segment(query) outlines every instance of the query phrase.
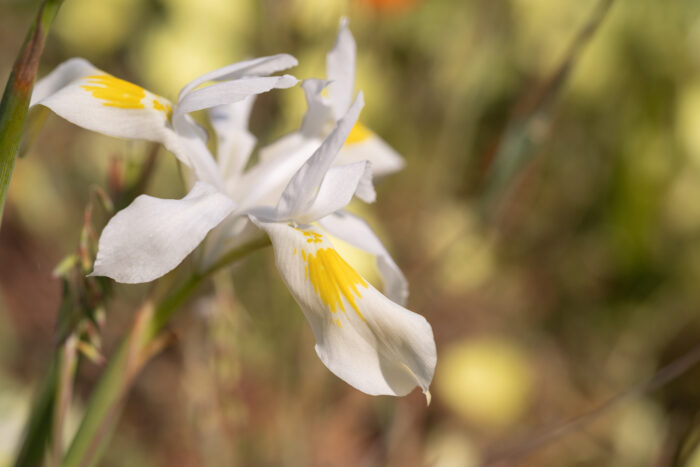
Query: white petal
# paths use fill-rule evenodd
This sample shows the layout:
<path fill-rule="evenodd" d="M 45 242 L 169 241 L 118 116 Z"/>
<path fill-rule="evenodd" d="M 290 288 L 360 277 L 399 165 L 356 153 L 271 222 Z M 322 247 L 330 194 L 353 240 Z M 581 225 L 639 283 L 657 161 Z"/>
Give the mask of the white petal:
<path fill-rule="evenodd" d="M 311 325 L 316 339 L 316 352 L 330 370 L 355 388 L 372 395 L 405 395 L 418 385 L 426 394 L 433 376 L 436 361 L 436 350 L 431 326 L 423 317 L 404 308 L 383 296 L 346 263 L 337 253 L 321 231 L 312 227 L 302 231 L 282 223 L 264 223 L 256 221 L 268 234 L 272 241 L 277 266 L 286 284 Z"/>
<path fill-rule="evenodd" d="M 276 205 L 282 193 L 292 177 L 309 158 L 321 144 L 322 140 L 314 138 L 308 140 L 299 133 L 293 133 L 282 138 L 271 146 L 266 147 L 261 153 L 261 162 L 254 166 L 243 175 L 232 189 L 231 194 L 233 198 L 239 201 L 242 209 L 260 205 Z"/>
<path fill-rule="evenodd" d="M 351 103 L 354 90 L 356 50 L 356 45 L 353 37 L 348 28 L 348 22 L 346 18 L 341 18 L 339 31 L 333 49 L 328 53 L 326 61 L 327 67 L 327 78 L 331 83 L 329 86 L 329 93 L 335 119 L 340 119 L 347 110 Z"/>
<path fill-rule="evenodd" d="M 354 125 L 364 104 L 365 103 L 361 91 L 347 113 L 337 124 L 335 128 L 314 153 L 294 175 L 283 192 L 277 207 L 280 219 L 289 219 L 301 214 L 313 204 L 318 188 Z"/>
<path fill-rule="evenodd" d="M 296 216 L 294 220 L 299 223 L 310 224 L 330 214 L 347 206 L 355 195 L 367 202 L 373 202 L 376 196 L 371 179 L 371 165 L 367 160 L 357 163 L 341 166 L 336 166 L 329 169 L 320 186 L 313 204 L 300 215 Z"/>
<path fill-rule="evenodd" d="M 252 59 L 232 64 L 207 73 L 197 78 L 184 87 L 179 94 L 178 101 L 182 100 L 187 94 L 201 85 L 209 81 L 217 81 L 232 80 L 247 76 L 265 76 L 297 65 L 298 61 L 292 56 L 285 53 L 276 55 Z"/>
<path fill-rule="evenodd" d="M 259 154 L 260 163 L 263 164 L 276 159 L 288 157 L 297 151 L 303 146 L 307 146 L 307 155 L 304 160 L 308 159 L 320 145 L 322 141 L 320 138 L 317 138 L 315 147 L 311 147 L 306 144 L 308 139 L 299 132 L 293 132 L 281 137 L 270 144 L 260 149 Z"/>
<path fill-rule="evenodd" d="M 304 117 L 301 127 L 301 133 L 307 137 L 321 137 L 327 134 L 331 129 L 333 124 L 336 120 L 329 100 L 322 95 L 322 91 L 328 86 L 329 81 L 314 79 L 308 79 L 303 81 L 301 86 L 305 93 L 307 105 L 307 111 Z"/>
<path fill-rule="evenodd" d="M 377 257 L 378 267 L 384 283 L 384 294 L 392 300 L 402 305 L 406 303 L 408 296 L 408 282 L 403 274 L 380 240 L 366 222 L 360 218 L 345 211 L 340 211 L 323 218 L 319 221 L 320 225 L 332 235 L 357 247 Z"/>
<path fill-rule="evenodd" d="M 336 162 L 346 164 L 363 160 L 369 160 L 372 164 L 372 172 L 375 177 L 382 177 L 398 171 L 404 168 L 405 164 L 403 157 L 377 135 L 360 123 L 357 123 L 339 154 Z"/>
<path fill-rule="evenodd" d="M 101 73 L 102 72 L 86 60 L 82 58 L 71 58 L 60 64 L 46 76 L 36 82 L 31 96 L 30 107 L 74 81 L 80 78 Z"/>
<path fill-rule="evenodd" d="M 272 89 L 283 89 L 291 87 L 297 84 L 298 80 L 290 75 L 282 75 L 284 76 L 261 77 L 256 77 L 244 78 L 217 83 L 190 92 L 185 95 L 178 101 L 176 113 L 182 114 L 213 107 L 219 105 L 233 103 L 241 100 L 249 96 L 266 92 Z"/>
<path fill-rule="evenodd" d="M 105 73 L 98 70 L 95 74 L 80 77 L 35 103 L 46 106 L 65 119 L 81 127 L 111 136 L 133 139 L 141 139 L 158 142 L 162 142 L 172 130 L 169 125 L 170 103 L 165 99 L 149 92 L 138 86 Z"/>
<path fill-rule="evenodd" d="M 203 134 L 202 130 L 188 114 L 177 116 L 173 121 L 176 131 L 167 132 L 162 142 L 166 148 L 175 154 L 182 162 L 193 170 L 196 179 L 208 183 L 221 190 L 224 186 L 222 175 L 206 144 L 206 134 Z"/>
<path fill-rule="evenodd" d="M 209 231 L 224 220 L 234 208 L 233 201 L 208 184 L 198 182 L 185 198 L 179 200 L 159 199 L 144 195 L 137 197 L 132 204 L 115 215 L 105 228 L 100 238 L 98 252 L 92 275 L 110 277 L 121 283 L 138 283 L 151 281 L 174 269 L 185 257 L 199 245 Z"/>

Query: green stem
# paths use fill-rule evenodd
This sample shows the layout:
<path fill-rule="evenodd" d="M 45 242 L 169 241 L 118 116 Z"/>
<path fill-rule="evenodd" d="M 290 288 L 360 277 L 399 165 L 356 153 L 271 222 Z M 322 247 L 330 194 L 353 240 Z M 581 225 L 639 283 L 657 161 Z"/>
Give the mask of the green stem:
<path fill-rule="evenodd" d="M 2 219 L 6 195 L 8 190 L 25 123 L 35 77 L 47 34 L 52 23 L 63 0 L 44 0 L 36 19 L 29 30 L 9 78 L 0 105 L 0 224 Z"/>
<path fill-rule="evenodd" d="M 51 430 L 54 410 L 55 393 L 58 377 L 58 357 L 54 357 L 46 373 L 40 392 L 33 402 L 31 412 L 28 420 L 20 449 L 15 460 L 14 467 L 33 467 L 42 465 Z"/>
<path fill-rule="evenodd" d="M 226 266 L 231 264 L 256 250 L 269 245 L 269 239 L 265 236 L 251 241 L 226 253 L 213 265 L 202 272 L 193 274 L 162 302 L 152 313 L 143 315 L 146 322 L 137 324 L 122 342 L 110 361 L 93 392 L 86 408 L 85 415 L 64 459 L 63 467 L 91 466 L 98 463 L 116 426 L 124 399 L 137 372 L 147 362 L 138 360 L 154 342 L 161 331 L 178 308 L 185 303 L 206 277 Z M 146 360 L 154 354 L 147 353 Z"/>

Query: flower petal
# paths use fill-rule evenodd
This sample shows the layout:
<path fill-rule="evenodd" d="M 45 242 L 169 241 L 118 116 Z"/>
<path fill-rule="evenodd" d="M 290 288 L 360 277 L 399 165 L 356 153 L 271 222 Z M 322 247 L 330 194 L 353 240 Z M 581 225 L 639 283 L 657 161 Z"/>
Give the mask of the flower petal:
<path fill-rule="evenodd" d="M 47 75 L 36 82 L 31 96 L 30 107 L 34 106 L 40 101 L 53 94 L 70 83 L 80 78 L 101 73 L 101 71 L 85 59 L 76 57 L 67 60 L 59 65 Z"/>
<path fill-rule="evenodd" d="M 333 123 L 336 121 L 331 105 L 328 99 L 322 95 L 323 90 L 328 86 L 329 81 L 314 79 L 308 79 L 303 81 L 301 86 L 304 91 L 307 104 L 307 111 L 303 119 L 300 132 L 307 137 L 321 137 L 329 132 L 332 128 Z"/>
<path fill-rule="evenodd" d="M 217 136 L 217 162 L 221 173 L 227 184 L 227 189 L 233 189 L 253 150 L 257 140 L 248 130 L 248 121 L 256 96 L 250 96 L 236 103 L 217 106 L 208 110 L 210 121 Z"/>
<path fill-rule="evenodd" d="M 344 261 L 333 248 L 322 231 L 312 227 L 301 230 L 282 223 L 265 223 L 256 221 L 269 235 L 273 245 L 277 267 L 289 289 L 310 323 L 316 338 L 316 352 L 330 370 L 355 388 L 372 395 L 405 395 L 418 385 L 427 395 L 436 362 L 436 350 L 431 326 L 423 317 L 404 308 L 388 299 L 376 290 Z"/>
<path fill-rule="evenodd" d="M 224 220 L 234 208 L 234 202 L 209 184 L 198 182 L 185 198 L 178 200 L 160 199 L 144 195 L 137 197 L 132 204 L 115 215 L 105 228 L 100 238 L 98 252 L 92 276 L 107 276 L 123 283 L 138 283 L 151 281 L 174 269 L 185 257 L 199 245 L 209 231 Z"/>
<path fill-rule="evenodd" d="M 329 169 L 320 185 L 313 204 L 301 214 L 293 219 L 299 223 L 310 224 L 330 214 L 347 206 L 355 195 L 367 202 L 374 202 L 376 195 L 372 184 L 371 165 L 368 161 L 341 166 L 336 166 Z"/>
<path fill-rule="evenodd" d="M 247 171 L 232 188 L 231 194 L 234 199 L 239 200 L 241 209 L 262 205 L 275 205 L 292 177 L 317 149 L 321 146 L 322 140 L 314 138 L 306 139 L 300 133 L 296 132 L 284 137 L 261 151 L 261 162 Z M 267 159 L 262 154 L 268 154 Z"/>
<path fill-rule="evenodd" d="M 298 62 L 295 57 L 287 54 L 277 54 L 277 55 L 262 57 L 248 60 L 232 64 L 207 73 L 195 79 L 182 88 L 179 94 L 178 101 L 180 101 L 193 90 L 205 83 L 209 81 L 221 81 L 238 79 L 247 76 L 265 76 L 286 69 L 296 66 Z"/>
<path fill-rule="evenodd" d="M 290 219 L 302 213 L 312 205 L 318 192 L 318 188 L 354 125 L 364 104 L 363 96 L 360 91 L 355 101 L 343 118 L 339 120 L 335 128 L 314 153 L 294 175 L 285 189 L 277 206 L 277 211 L 280 219 Z"/>
<path fill-rule="evenodd" d="M 348 27 L 348 22 L 347 18 L 342 18 L 340 22 L 340 28 L 333 49 L 327 54 L 326 67 L 327 78 L 330 82 L 329 91 L 333 112 L 336 120 L 340 119 L 346 112 L 350 105 L 354 91 L 354 84 L 356 68 L 356 45 L 353 37 Z"/>
<path fill-rule="evenodd" d="M 171 105 L 169 101 L 138 86 L 97 70 L 94 74 L 75 79 L 53 93 L 34 103 L 46 106 L 62 117 L 81 127 L 111 136 L 133 139 L 141 139 L 158 142 L 163 141 L 165 133 L 169 132 L 168 121 L 170 117 Z"/>
<path fill-rule="evenodd" d="M 297 84 L 298 80 L 289 74 L 284 76 L 258 77 L 242 78 L 213 84 L 190 92 L 186 94 L 181 94 L 182 98 L 178 102 L 176 110 L 177 115 L 213 107 L 219 105 L 237 102 L 249 96 L 266 92 L 272 89 L 283 89 L 291 87 Z"/>
<path fill-rule="evenodd" d="M 401 170 L 405 167 L 405 162 L 402 156 L 372 131 L 368 129 L 358 122 L 353 129 L 345 144 L 338 155 L 336 162 L 346 164 L 368 159 L 372 164 L 372 169 L 374 177 L 382 177 Z"/>
<path fill-rule="evenodd" d="M 378 267 L 384 283 L 384 293 L 388 298 L 402 305 L 406 303 L 408 296 L 408 283 L 405 277 L 382 243 L 367 223 L 362 219 L 345 211 L 340 211 L 320 219 L 319 224 L 332 235 L 357 247 L 377 257 Z"/>

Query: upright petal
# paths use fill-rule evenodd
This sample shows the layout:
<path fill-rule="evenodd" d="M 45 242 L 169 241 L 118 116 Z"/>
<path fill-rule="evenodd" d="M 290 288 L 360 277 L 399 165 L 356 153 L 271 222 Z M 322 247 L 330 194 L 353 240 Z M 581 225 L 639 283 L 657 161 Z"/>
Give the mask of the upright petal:
<path fill-rule="evenodd" d="M 364 102 L 363 96 L 360 91 L 355 101 L 343 118 L 339 120 L 335 128 L 314 153 L 294 175 L 283 192 L 277 207 L 280 219 L 287 218 L 292 218 L 297 214 L 302 213 L 312 205 L 318 192 L 318 188 L 327 172 L 356 122 Z"/>
<path fill-rule="evenodd" d="M 386 298 L 375 289 L 340 257 L 321 230 L 311 227 L 301 230 L 282 223 L 264 223 L 257 221 L 259 226 L 267 232 L 272 242 L 277 266 L 287 286 L 310 323 L 316 338 L 316 351 L 324 364 L 335 374 L 357 389 L 372 395 L 405 395 L 418 385 L 427 395 L 436 362 L 436 350 L 431 326 L 423 317 L 406 309 Z"/>
<path fill-rule="evenodd" d="M 217 163 L 224 179 L 233 186 L 228 189 L 233 189 L 253 150 L 257 140 L 248 130 L 249 118 L 256 96 L 250 96 L 238 102 L 214 107 L 208 110 L 211 123 L 217 137 Z"/>
<path fill-rule="evenodd" d="M 327 78 L 330 82 L 329 91 L 333 112 L 336 120 L 340 119 L 345 113 L 350 105 L 354 91 L 356 66 L 356 45 L 353 37 L 348 27 L 348 22 L 347 18 L 342 18 L 340 22 L 340 28 L 333 49 L 328 53 L 326 61 L 327 71 Z"/>
<path fill-rule="evenodd" d="M 374 202 L 376 195 L 372 184 L 371 165 L 367 160 L 348 165 L 331 167 L 326 174 L 318 189 L 316 196 L 312 205 L 302 213 L 296 216 L 294 220 L 299 223 L 310 224 L 330 214 L 347 206 L 355 195 L 367 202 Z"/>
<path fill-rule="evenodd" d="M 223 221 L 234 210 L 234 202 L 209 184 L 198 182 L 185 198 L 178 200 L 160 199 L 144 195 L 139 196 L 126 208 L 115 215 L 104 229 L 100 238 L 98 252 L 92 276 L 107 276 L 123 283 L 138 283 L 151 281 L 174 269 L 185 257 L 199 245 L 209 231 Z"/>
<path fill-rule="evenodd" d="M 408 283 L 402 272 L 379 239 L 367 223 L 362 219 L 345 211 L 340 211 L 323 218 L 319 222 L 322 228 L 334 236 L 376 256 L 378 268 L 384 283 L 384 294 L 392 300 L 402 305 L 406 303 L 408 296 Z"/>
<path fill-rule="evenodd" d="M 322 137 L 328 133 L 332 128 L 333 123 L 337 120 L 334 115 L 334 112 L 328 99 L 322 95 L 323 90 L 328 86 L 329 81 L 314 79 L 308 79 L 303 81 L 301 86 L 304 91 L 307 104 L 307 111 L 303 119 L 300 132 L 307 138 L 318 137 Z"/>

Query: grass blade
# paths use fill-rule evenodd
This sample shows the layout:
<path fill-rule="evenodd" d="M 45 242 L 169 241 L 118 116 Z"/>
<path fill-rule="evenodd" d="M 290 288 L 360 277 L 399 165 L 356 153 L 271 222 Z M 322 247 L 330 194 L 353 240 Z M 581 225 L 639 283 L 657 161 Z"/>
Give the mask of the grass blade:
<path fill-rule="evenodd" d="M 5 201 L 26 120 L 30 100 L 39 62 L 50 26 L 64 0 L 44 0 L 40 8 L 36 19 L 30 28 L 8 80 L 0 105 L 0 222 L 1 224 Z"/>

